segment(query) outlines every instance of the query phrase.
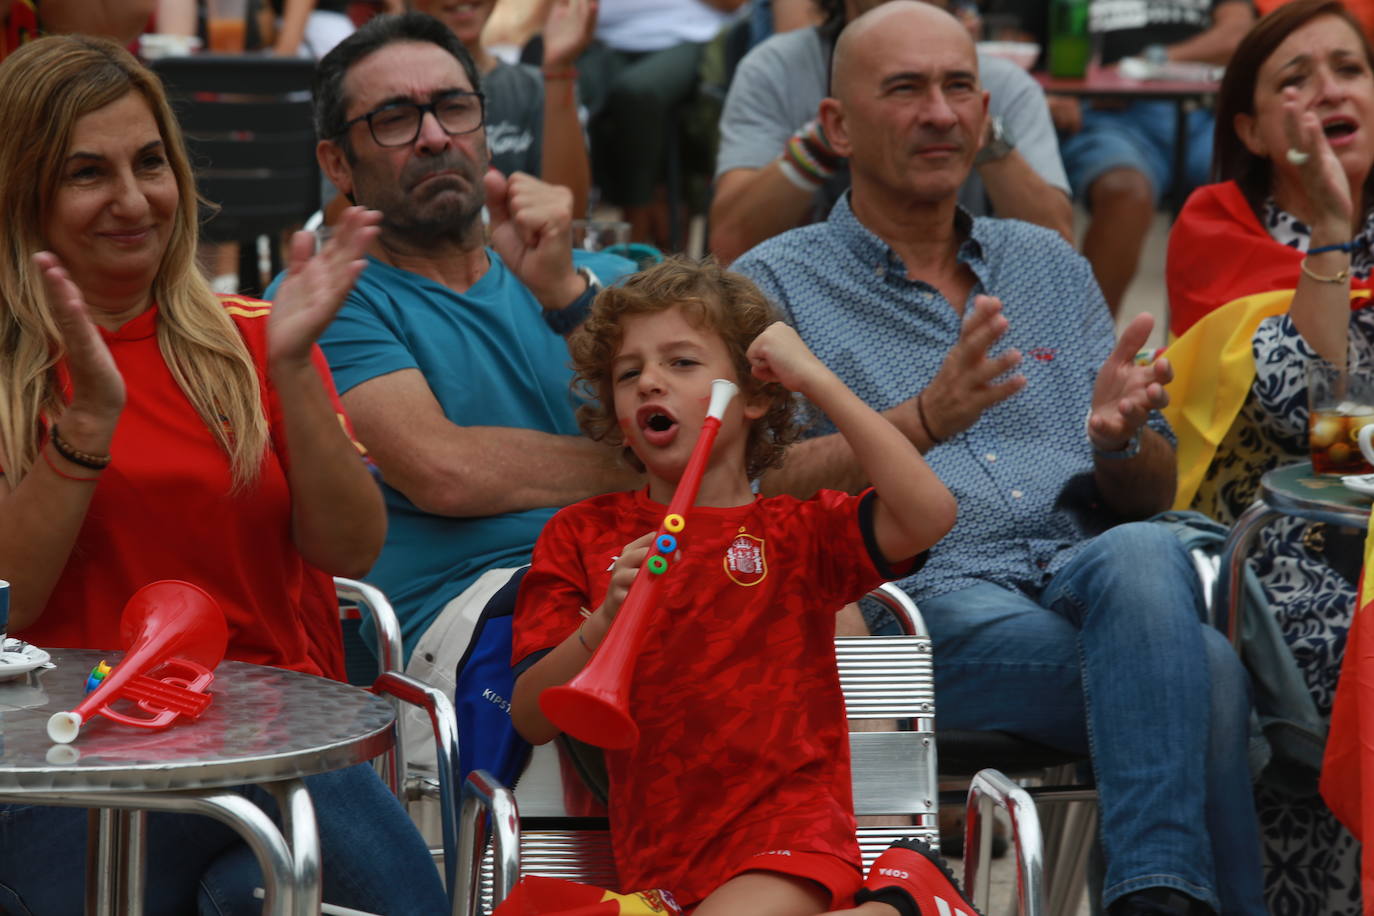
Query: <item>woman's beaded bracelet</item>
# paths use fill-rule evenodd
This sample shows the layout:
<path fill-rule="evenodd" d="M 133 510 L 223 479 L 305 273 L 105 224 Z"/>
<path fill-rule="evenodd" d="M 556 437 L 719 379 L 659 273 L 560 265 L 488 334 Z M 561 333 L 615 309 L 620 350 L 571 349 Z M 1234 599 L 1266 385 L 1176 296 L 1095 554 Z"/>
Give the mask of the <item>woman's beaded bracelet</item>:
<path fill-rule="evenodd" d="M 1348 241 L 1346 242 L 1333 244 L 1322 246 L 1308 250 L 1307 255 L 1309 256 L 1336 251 L 1348 253 L 1354 250 L 1357 246 L 1354 241 Z"/>
<path fill-rule="evenodd" d="M 58 454 L 71 463 L 93 470 L 100 471 L 105 469 L 112 461 L 112 455 L 98 455 L 78 450 L 61 437 L 57 425 L 53 424 L 50 431 L 50 440 Z"/>

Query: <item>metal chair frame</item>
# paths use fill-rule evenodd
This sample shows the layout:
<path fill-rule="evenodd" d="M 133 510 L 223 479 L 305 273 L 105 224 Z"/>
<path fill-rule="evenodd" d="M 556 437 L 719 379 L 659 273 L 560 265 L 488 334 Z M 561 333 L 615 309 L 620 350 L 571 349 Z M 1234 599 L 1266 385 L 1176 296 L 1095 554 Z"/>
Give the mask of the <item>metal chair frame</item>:
<path fill-rule="evenodd" d="M 442 856 L 442 872 L 453 915 L 461 912 L 457 889 L 457 866 L 460 861 L 457 830 L 458 790 L 458 737 L 456 717 L 451 698 L 439 690 L 402 673 L 402 644 L 398 619 L 389 601 L 378 588 L 363 582 L 338 577 L 334 580 L 342 618 L 356 611 L 372 616 L 376 632 L 376 647 L 381 673 L 369 689 L 392 700 L 397 715 L 392 746 L 377 762 L 382 778 L 403 805 L 418 798 L 437 798 L 440 804 L 442 849 L 431 850 L 432 855 Z M 422 709 L 429 715 L 436 745 L 436 775 L 432 779 L 408 775 L 399 727 L 402 702 Z"/>

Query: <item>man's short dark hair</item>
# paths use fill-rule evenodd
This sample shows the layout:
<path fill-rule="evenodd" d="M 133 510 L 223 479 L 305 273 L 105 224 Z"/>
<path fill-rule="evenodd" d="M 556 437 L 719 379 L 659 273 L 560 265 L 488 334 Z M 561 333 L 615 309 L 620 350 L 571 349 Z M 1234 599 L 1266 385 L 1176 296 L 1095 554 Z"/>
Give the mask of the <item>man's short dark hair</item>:
<path fill-rule="evenodd" d="M 334 139 L 342 135 L 346 122 L 347 100 L 344 95 L 343 84 L 348 71 L 361 59 L 390 44 L 400 42 L 429 42 L 447 51 L 461 64 L 474 90 L 481 92 L 480 77 L 474 61 L 462 43 L 445 24 L 425 13 L 407 12 L 402 14 L 376 16 L 336 46 L 319 61 L 312 84 L 314 125 L 318 139 Z"/>

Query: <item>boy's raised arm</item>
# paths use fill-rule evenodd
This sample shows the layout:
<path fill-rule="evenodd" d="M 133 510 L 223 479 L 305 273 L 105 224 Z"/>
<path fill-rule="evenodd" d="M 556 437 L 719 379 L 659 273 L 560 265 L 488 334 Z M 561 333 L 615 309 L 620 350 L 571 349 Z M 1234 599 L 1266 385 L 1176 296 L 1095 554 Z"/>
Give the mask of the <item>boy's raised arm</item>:
<path fill-rule="evenodd" d="M 848 444 L 877 494 L 874 518 L 874 535 L 886 561 L 901 562 L 930 548 L 953 527 L 957 511 L 955 499 L 904 434 L 849 390 L 842 381 L 811 353 L 794 329 L 779 321 L 760 334 L 747 351 L 756 377 L 775 382 L 803 395 L 828 415 Z"/>

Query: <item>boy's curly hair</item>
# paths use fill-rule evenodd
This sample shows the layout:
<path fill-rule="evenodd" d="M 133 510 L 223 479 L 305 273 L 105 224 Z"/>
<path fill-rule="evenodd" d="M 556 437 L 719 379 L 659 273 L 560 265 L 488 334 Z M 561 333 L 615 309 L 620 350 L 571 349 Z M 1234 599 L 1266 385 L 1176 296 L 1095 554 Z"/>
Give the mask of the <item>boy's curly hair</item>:
<path fill-rule="evenodd" d="M 691 324 L 718 333 L 731 357 L 743 398 L 765 397 L 769 405 L 765 414 L 749 426 L 745 466 L 751 479 L 780 464 L 786 448 L 798 435 L 793 395 L 780 384 L 762 382 L 753 375 L 746 353 L 753 340 L 780 316 L 756 286 L 748 278 L 721 268 L 711 257 L 699 263 L 686 257 L 672 257 L 601 291 L 584 322 L 568 339 L 574 372 L 573 391 L 585 401 L 576 412 L 580 426 L 592 440 L 623 446 L 623 455 L 631 466 L 642 472 L 643 465 L 626 444 L 615 414 L 611 365 L 622 343 L 622 322 L 627 316 L 660 313 L 680 305 Z"/>

